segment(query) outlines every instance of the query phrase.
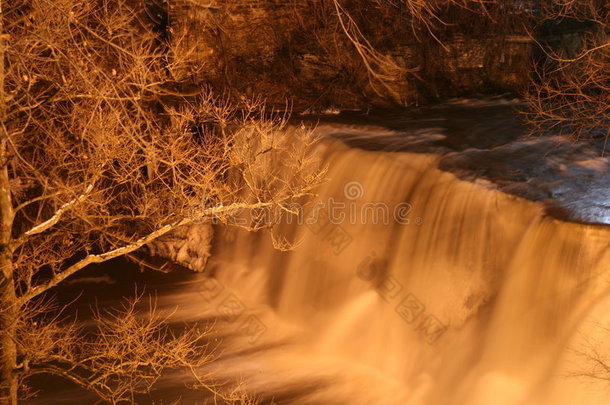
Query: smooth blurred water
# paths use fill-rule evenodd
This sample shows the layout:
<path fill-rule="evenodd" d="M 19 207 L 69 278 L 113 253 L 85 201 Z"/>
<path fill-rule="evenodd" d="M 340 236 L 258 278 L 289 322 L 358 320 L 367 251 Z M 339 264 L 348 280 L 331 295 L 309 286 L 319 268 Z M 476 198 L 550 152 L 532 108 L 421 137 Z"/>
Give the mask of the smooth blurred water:
<path fill-rule="evenodd" d="M 220 360 L 209 369 L 228 380 L 238 378 L 244 389 L 265 403 L 290 404 L 406 404 L 438 405 L 607 404 L 610 397 L 606 382 L 576 375 L 596 368 L 588 357 L 592 349 L 608 350 L 609 333 L 600 327 L 609 323 L 610 232 L 607 227 L 562 222 L 544 215 L 541 205 L 494 190 L 487 185 L 463 181 L 437 168 L 438 157 L 434 154 L 396 153 L 350 147 L 336 140 L 326 139 L 320 151 L 329 168 L 328 178 L 308 207 L 331 201 L 341 207 L 330 220 L 322 214 L 308 224 L 306 213 L 302 224 L 279 224 L 272 233 L 286 236 L 297 245 L 290 253 L 273 250 L 269 236 L 232 229 L 220 230 L 210 267 L 215 275 L 208 287 L 194 284 L 171 302 L 182 303 L 184 319 L 198 319 L 201 308 L 208 308 L 210 317 L 218 317 L 217 331 L 223 338 Z M 234 320 L 224 304 L 233 297 L 242 304 Z M 255 316 L 256 327 L 248 328 L 248 316 Z M 381 206 L 386 208 L 390 220 L 383 219 Z M 369 208 L 379 208 L 376 222 Z M 405 208 L 399 216 L 395 207 Z"/>
<path fill-rule="evenodd" d="M 461 129 L 443 127 L 445 110 L 432 118 L 420 117 L 410 135 L 359 123 L 322 124 L 317 130 L 322 139 L 317 153 L 328 168 L 327 180 L 305 204 L 302 216 L 289 216 L 271 229 L 275 239 L 282 237 L 294 242 L 294 251 L 274 250 L 269 232 L 251 233 L 236 227 L 217 227 L 213 255 L 205 272 L 165 283 L 157 279 L 158 307 L 173 313 L 173 320 L 208 323 L 217 358 L 204 371 L 229 387 L 235 384 L 264 404 L 539 405 L 606 405 L 610 399 L 609 373 L 596 360 L 610 359 L 610 231 L 608 227 L 563 222 L 546 215 L 542 205 L 499 191 L 487 180 L 464 181 L 438 168 L 440 155 L 457 144 L 472 149 L 477 140 L 468 138 L 473 134 L 504 134 L 481 141 L 492 149 L 502 136 L 514 142 L 515 120 L 503 121 L 494 115 L 470 120 L 454 111 Z M 213 398 L 187 392 L 178 373 L 164 380 L 163 389 L 182 395 L 182 404 L 215 403 Z"/>

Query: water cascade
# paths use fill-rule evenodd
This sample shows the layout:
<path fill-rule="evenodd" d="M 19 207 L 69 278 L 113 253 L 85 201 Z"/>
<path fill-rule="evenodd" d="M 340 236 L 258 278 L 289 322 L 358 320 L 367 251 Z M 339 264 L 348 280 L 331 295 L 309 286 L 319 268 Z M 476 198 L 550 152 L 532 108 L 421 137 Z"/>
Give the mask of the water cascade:
<path fill-rule="evenodd" d="M 296 245 L 290 252 L 273 249 L 269 235 L 232 228 L 220 228 L 207 275 L 171 302 L 188 304 L 183 316 L 195 319 L 214 315 L 221 340 L 219 361 L 212 366 L 216 374 L 241 380 L 243 389 L 267 403 L 286 404 L 381 404 L 436 405 L 607 404 L 608 389 L 601 382 L 577 376 L 594 370 L 591 353 L 607 350 L 608 332 L 599 326 L 610 320 L 608 289 L 610 277 L 610 232 L 607 227 L 564 222 L 545 215 L 540 204 L 499 192 L 483 182 L 468 182 L 438 168 L 438 156 L 433 154 L 384 151 L 353 147 L 327 136 L 318 151 L 328 168 L 328 181 L 321 185 L 301 213 L 274 227 L 274 234 L 284 236 Z M 343 129 L 379 136 L 370 129 Z"/>

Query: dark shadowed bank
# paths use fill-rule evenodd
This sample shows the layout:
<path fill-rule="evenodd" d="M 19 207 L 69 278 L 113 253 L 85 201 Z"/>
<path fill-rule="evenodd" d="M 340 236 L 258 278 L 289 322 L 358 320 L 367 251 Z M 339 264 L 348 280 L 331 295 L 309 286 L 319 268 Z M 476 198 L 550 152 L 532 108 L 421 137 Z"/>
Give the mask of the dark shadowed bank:
<path fill-rule="evenodd" d="M 273 104 L 283 106 L 287 103 L 297 111 L 321 111 L 330 107 L 345 109 L 366 109 L 372 106 L 415 106 L 453 97 L 506 93 L 524 94 L 529 88 L 534 66 L 548 59 L 541 47 L 547 44 L 576 53 L 582 45 L 580 39 L 593 25 L 570 17 L 546 24 L 541 4 L 534 1 L 438 1 L 434 2 L 408 1 L 260 0 L 212 2 L 207 6 L 188 0 L 156 1 L 148 9 L 161 29 L 186 52 L 196 55 L 196 69 L 191 65 L 184 66 L 184 80 L 193 82 L 193 89 L 203 83 L 241 94 L 260 95 Z"/>

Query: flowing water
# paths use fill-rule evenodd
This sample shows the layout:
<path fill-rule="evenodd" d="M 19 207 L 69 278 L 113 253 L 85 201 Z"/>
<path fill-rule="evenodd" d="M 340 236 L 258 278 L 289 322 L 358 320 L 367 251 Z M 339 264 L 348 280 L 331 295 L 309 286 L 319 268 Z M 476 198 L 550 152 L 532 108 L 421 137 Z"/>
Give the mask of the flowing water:
<path fill-rule="evenodd" d="M 610 397 L 609 372 L 603 366 L 610 363 L 610 295 L 610 229 L 605 226 L 562 222 L 546 215 L 541 204 L 500 192 L 482 181 L 468 182 L 438 168 L 439 154 L 413 153 L 391 145 L 403 145 L 406 138 L 389 136 L 384 130 L 342 125 L 339 132 L 352 134 L 351 144 L 328 134 L 339 127 L 327 124 L 318 130 L 324 138 L 318 152 L 328 168 L 327 181 L 319 187 L 300 215 L 288 217 L 272 231 L 296 244 L 293 251 L 274 250 L 268 233 L 250 233 L 235 227 L 217 229 L 214 251 L 205 273 L 196 275 L 158 298 L 168 308 L 178 307 L 175 318 L 191 321 L 213 320 L 212 336 L 218 358 L 208 368 L 220 381 L 240 381 L 242 389 L 266 404 L 363 404 L 450 405 L 608 404 Z M 433 131 L 419 131 L 413 139 L 442 139 Z"/>
<path fill-rule="evenodd" d="M 563 222 L 545 215 L 540 204 L 508 195 L 476 182 L 467 182 L 437 168 L 437 154 L 380 151 L 351 147 L 328 136 L 319 150 L 329 168 L 328 177 L 302 215 L 276 227 L 274 233 L 289 238 L 297 247 L 288 253 L 273 249 L 269 236 L 232 229 L 220 230 L 210 267 L 215 275 L 169 301 L 182 305 L 184 318 L 194 319 L 216 315 L 218 332 L 222 337 L 219 360 L 209 368 L 218 376 L 243 381 L 242 388 L 265 403 L 288 404 L 391 404 L 426 405 L 607 404 L 610 397 L 609 382 L 594 377 L 610 376 L 596 360 L 610 354 L 607 324 L 610 320 L 610 232 L 607 227 Z M 372 139 L 380 136 L 365 129 L 351 128 Z"/>

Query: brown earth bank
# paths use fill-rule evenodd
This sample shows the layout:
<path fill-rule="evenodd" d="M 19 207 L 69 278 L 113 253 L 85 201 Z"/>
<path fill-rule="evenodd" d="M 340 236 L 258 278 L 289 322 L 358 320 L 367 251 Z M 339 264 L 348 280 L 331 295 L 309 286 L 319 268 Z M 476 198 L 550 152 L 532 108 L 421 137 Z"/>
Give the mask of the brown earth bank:
<path fill-rule="evenodd" d="M 477 0 L 465 8 L 452 2 L 423 3 L 414 9 L 407 6 L 421 2 L 375 1 L 293 0 L 289 1 L 265 0 L 195 2 L 191 0 L 161 1 L 146 2 L 149 16 L 158 26 L 161 33 L 177 47 L 176 55 L 189 55 L 189 61 L 184 63 L 181 80 L 192 84 L 192 89 L 209 85 L 232 93 L 263 97 L 270 104 L 299 111 L 318 112 L 330 107 L 345 109 L 420 105 L 448 98 L 506 93 L 523 94 L 529 88 L 534 65 L 546 57 L 536 44 L 543 43 L 566 49 L 577 49 L 588 24 L 568 19 L 550 27 L 536 20 L 537 10 L 528 1 L 506 1 L 492 2 L 484 8 Z"/>

